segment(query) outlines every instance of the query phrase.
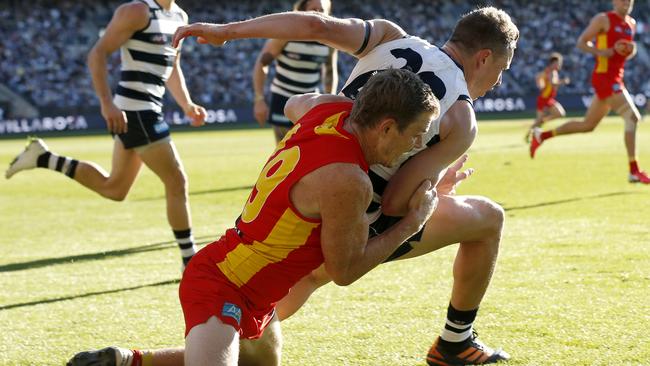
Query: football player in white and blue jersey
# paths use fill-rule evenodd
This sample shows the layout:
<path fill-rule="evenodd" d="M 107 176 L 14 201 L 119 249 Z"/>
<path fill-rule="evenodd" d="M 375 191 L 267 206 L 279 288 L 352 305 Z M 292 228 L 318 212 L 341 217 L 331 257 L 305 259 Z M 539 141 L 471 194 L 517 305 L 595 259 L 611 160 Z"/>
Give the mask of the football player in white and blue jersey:
<path fill-rule="evenodd" d="M 272 14 L 245 21 L 222 25 L 201 23 L 179 28 L 174 39 L 175 43 L 186 36 L 196 36 L 204 43 L 220 45 L 229 40 L 244 38 L 264 38 L 317 41 L 356 56 L 359 60 L 341 93 L 352 98 L 373 73 L 389 68 L 408 68 L 428 83 L 440 101 L 442 117 L 433 122 L 424 147 L 410 151 L 396 170 L 381 166 L 372 166 L 370 174 L 376 198 L 367 213 L 374 222 L 372 235 L 383 231 L 405 213 L 409 196 L 425 178 L 438 183 L 439 206 L 423 230 L 400 247 L 389 259 L 404 259 L 422 255 L 449 245 L 459 243 L 454 269 L 454 282 L 445 326 L 429 351 L 427 360 L 430 365 L 491 363 L 510 358 L 507 353 L 487 347 L 476 338 L 472 325 L 495 268 L 504 217 L 503 208 L 485 197 L 455 195 L 454 187 L 471 172 L 461 172 L 464 154 L 475 139 L 477 128 L 472 102 L 500 83 L 503 71 L 509 68 L 520 33 L 506 12 L 492 7 L 474 9 L 459 20 L 449 40 L 439 48 L 420 38 L 408 35 L 398 25 L 386 20 L 341 19 L 322 14 L 292 13 Z M 329 281 L 326 271 L 320 269 L 296 286 L 277 308 L 280 319 L 290 316 L 318 286 Z"/>

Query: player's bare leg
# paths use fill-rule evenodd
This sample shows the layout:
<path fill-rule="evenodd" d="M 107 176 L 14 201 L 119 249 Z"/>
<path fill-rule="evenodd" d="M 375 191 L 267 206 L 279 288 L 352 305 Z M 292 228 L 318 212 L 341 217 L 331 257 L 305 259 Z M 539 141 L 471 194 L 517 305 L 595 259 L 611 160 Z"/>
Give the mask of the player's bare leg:
<path fill-rule="evenodd" d="M 132 366 L 139 365 L 162 366 L 182 366 L 184 363 L 184 348 L 175 348 L 151 350 L 133 350 L 112 346 L 101 349 L 81 352 L 76 354 L 67 362 L 66 366 Z"/>
<path fill-rule="evenodd" d="M 530 147 L 530 154 L 531 158 L 534 158 L 536 151 L 545 140 L 556 136 L 577 133 L 584 133 L 593 131 L 607 114 L 608 114 L 611 108 L 607 100 L 602 100 L 594 96 L 583 120 L 571 120 L 554 129 L 546 131 L 542 131 L 538 129 L 534 129 Z"/>
<path fill-rule="evenodd" d="M 164 185 L 167 206 L 167 218 L 177 240 L 183 261 L 184 267 L 196 252 L 196 249 L 191 231 L 191 221 L 188 194 L 188 184 L 185 172 L 178 153 L 173 142 L 171 141 L 151 145 L 139 153 L 142 160 L 161 180 Z"/>
<path fill-rule="evenodd" d="M 547 107 L 542 111 L 537 111 L 536 119 L 531 127 L 527 132 L 525 139 L 527 143 L 529 143 L 535 128 L 541 128 L 543 125 L 545 123 L 552 120 L 563 117 L 567 114 L 563 107 L 560 103 L 556 101 L 553 105 Z"/>
<path fill-rule="evenodd" d="M 134 151 L 126 149 L 117 137 L 114 141 L 111 174 L 107 173 L 104 169 L 95 163 L 86 161 L 81 161 L 58 155 L 48 149 L 43 140 L 34 138 L 30 140 L 25 150 L 14 159 L 6 173 L 6 177 L 10 178 L 18 172 L 39 167 L 54 170 L 62 173 L 73 179 L 89 189 L 96 192 L 106 198 L 118 201 L 124 200 L 133 184 L 141 166 L 141 161 Z"/>
<path fill-rule="evenodd" d="M 615 112 L 623 118 L 624 122 L 624 138 L 629 164 L 629 174 L 628 178 L 629 182 L 636 183 L 650 184 L 650 176 L 645 172 L 639 169 L 636 157 L 636 132 L 638 123 L 641 119 L 640 113 L 636 107 L 629 93 L 624 89 L 622 93 L 616 94 L 609 98 L 610 105 Z"/>
<path fill-rule="evenodd" d="M 239 362 L 238 366 L 277 366 L 281 364 L 282 335 L 281 331 L 280 322 L 277 315 L 276 315 L 265 330 L 260 338 L 255 340 L 241 340 L 240 345 Z"/>
<path fill-rule="evenodd" d="M 238 362 L 239 352 L 239 336 L 236 330 L 232 326 L 225 324 L 215 316 L 211 316 L 205 323 L 194 326 L 187 335 L 185 342 L 185 351 L 184 364 L 194 366 L 236 366 Z"/>
<path fill-rule="evenodd" d="M 420 242 L 413 243 L 413 249 L 397 260 L 419 256 L 452 244 L 459 243 L 453 270 L 454 281 L 445 325 L 440 336 L 436 340 L 430 349 L 427 358 L 429 365 L 450 364 L 476 364 L 491 363 L 511 358 L 506 352 L 488 347 L 478 340 L 472 326 L 482 300 L 492 277 L 496 264 L 504 219 L 504 211 L 500 206 L 487 198 L 476 196 L 441 196 L 438 207 L 426 225 Z"/>

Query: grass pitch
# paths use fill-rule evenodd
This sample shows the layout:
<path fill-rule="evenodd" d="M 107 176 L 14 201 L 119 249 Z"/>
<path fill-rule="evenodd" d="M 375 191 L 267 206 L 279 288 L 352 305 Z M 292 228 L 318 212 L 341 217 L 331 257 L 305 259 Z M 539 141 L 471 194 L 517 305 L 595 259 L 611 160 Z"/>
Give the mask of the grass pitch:
<path fill-rule="evenodd" d="M 479 137 L 470 152 L 469 165 L 477 172 L 459 188 L 459 194 L 483 194 L 502 204 L 508 214 L 498 267 L 475 324 L 486 344 L 505 348 L 514 358 L 508 365 L 650 365 L 650 224 L 650 187 L 628 184 L 621 119 L 611 118 L 593 133 L 559 138 L 546 142 L 532 162 L 522 140 L 527 120 L 481 123 Z M 126 202 L 117 203 L 102 199 L 60 174 L 38 169 L 0 182 L 0 365 L 61 365 L 77 351 L 111 345 L 144 348 L 175 346 L 183 344 L 183 319 L 177 296 L 177 282 L 180 276 L 180 257 L 165 217 L 163 186 L 150 171 L 143 169 Z M 283 323 L 285 340 L 284 365 L 425 365 L 424 355 L 443 324 L 451 283 L 451 269 L 455 246 L 416 259 L 383 265 L 346 289 L 329 285 L 320 290 L 297 315 Z M 214 240 L 234 222 L 265 159 L 274 147 L 270 130 L 175 133 L 174 137 L 189 176 L 194 233 L 201 243 Z M 50 148 L 59 153 L 110 166 L 111 139 L 103 137 L 48 138 Z M 650 126 L 642 123 L 638 137 L 639 161 L 650 170 Z M 23 140 L 0 141 L 0 166 L 5 167 L 24 144 Z"/>

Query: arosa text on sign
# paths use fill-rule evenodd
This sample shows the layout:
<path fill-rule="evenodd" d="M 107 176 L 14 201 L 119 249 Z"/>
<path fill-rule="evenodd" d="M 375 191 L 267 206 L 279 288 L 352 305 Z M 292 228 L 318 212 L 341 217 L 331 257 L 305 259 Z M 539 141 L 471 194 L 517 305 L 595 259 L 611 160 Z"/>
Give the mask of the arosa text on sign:
<path fill-rule="evenodd" d="M 231 123 L 235 123 L 239 122 L 238 115 L 234 109 L 207 109 L 207 116 L 205 122 L 208 124 L 214 124 Z M 165 115 L 167 122 L 173 125 L 190 125 L 190 119 L 186 118 L 183 112 L 179 111 L 171 111 Z"/>

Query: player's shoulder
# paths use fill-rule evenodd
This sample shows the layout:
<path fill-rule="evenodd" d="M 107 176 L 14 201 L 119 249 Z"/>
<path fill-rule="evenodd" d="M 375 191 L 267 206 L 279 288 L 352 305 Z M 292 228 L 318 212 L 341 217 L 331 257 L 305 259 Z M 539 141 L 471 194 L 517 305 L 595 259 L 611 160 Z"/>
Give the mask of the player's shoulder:
<path fill-rule="evenodd" d="M 135 21 L 143 19 L 148 19 L 150 12 L 149 7 L 146 3 L 142 1 L 135 0 L 130 2 L 122 4 L 116 8 L 115 13 L 115 17 L 125 18 L 126 21 Z"/>
<path fill-rule="evenodd" d="M 360 197 L 361 199 L 369 201 L 372 197 L 372 184 L 368 175 L 359 165 L 351 163 L 341 162 L 336 162 L 325 165 L 314 172 L 314 177 L 320 187 L 325 195 L 352 197 Z"/>

